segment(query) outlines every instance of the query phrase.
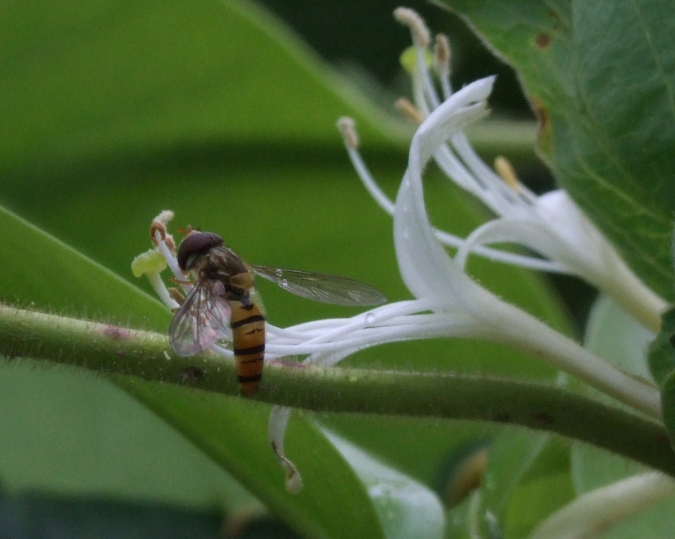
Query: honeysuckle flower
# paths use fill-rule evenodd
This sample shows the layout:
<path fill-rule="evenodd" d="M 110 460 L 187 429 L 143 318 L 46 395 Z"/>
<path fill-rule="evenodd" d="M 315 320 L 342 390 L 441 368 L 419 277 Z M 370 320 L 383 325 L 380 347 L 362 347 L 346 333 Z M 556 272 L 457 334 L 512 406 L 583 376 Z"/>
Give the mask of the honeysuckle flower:
<path fill-rule="evenodd" d="M 659 332 L 661 314 L 666 306 L 666 302 L 643 284 L 594 225 L 578 208 L 565 191 L 559 189 L 538 197 L 520 183 L 507 161 L 500 157 L 497 162 L 498 175 L 479 158 L 462 132 L 458 131 L 434 149 L 433 159 L 449 179 L 478 198 L 499 217 L 476 229 L 466 240 L 435 229 L 435 234 L 442 243 L 459 249 L 454 260 L 463 268 L 471 252 L 496 260 L 546 271 L 567 273 L 579 276 L 614 298 L 624 309 L 654 332 Z M 423 121 L 453 95 L 450 79 L 450 50 L 446 37 L 437 36 L 433 65 L 441 90 L 441 96 L 437 94 L 427 62 L 430 34 L 423 21 L 414 11 L 400 7 L 395 12 L 395 17 L 410 28 L 414 47 L 413 61 L 404 55 L 403 62 L 411 73 L 415 105 L 405 101 L 399 101 L 399 107 L 417 122 Z M 348 152 L 363 183 L 381 207 L 393 216 L 395 204 L 387 198 L 368 171 L 358 152 L 355 134 L 345 137 Z M 492 243 L 512 243 L 524 246 L 545 257 L 519 255 L 485 247 Z M 342 121 L 342 131 L 350 131 L 349 123 Z"/>
<path fill-rule="evenodd" d="M 472 280 L 447 253 L 437 238 L 429 222 L 423 196 L 422 174 L 427 164 L 445 143 L 454 136 L 469 122 L 483 115 L 494 79 L 489 77 L 474 82 L 453 95 L 434 110 L 419 127 L 411 142 L 408 165 L 398 192 L 393 213 L 394 223 L 394 240 L 400 273 L 405 284 L 416 298 L 434 302 L 437 306 L 432 309 L 437 317 L 451 313 L 463 316 L 474 337 L 510 344 L 543 360 L 656 417 L 660 417 L 658 393 L 653 385 L 631 378 L 525 312 L 505 302 Z"/>
<path fill-rule="evenodd" d="M 414 297 L 442 303 L 440 308 L 433 309 L 435 314 L 459 313 L 466 318 L 474 336 L 511 345 L 539 357 L 559 369 L 576 376 L 655 417 L 660 417 L 658 393 L 650 382 L 634 380 L 526 313 L 503 301 L 473 281 L 464 271 L 464 259 L 471 248 L 494 257 L 544 269 L 561 271 L 573 266 L 579 274 L 591 267 L 595 276 L 611 272 L 607 268 L 625 268 L 622 274 L 630 273 L 613 249 L 563 194 L 537 198 L 518 182 L 511 186 L 480 161 L 461 131 L 469 123 L 482 117 L 486 111 L 486 101 L 494 82 L 493 76 L 481 79 L 455 93 L 451 91 L 445 59 L 449 57 L 446 40 L 440 40 L 442 53 L 435 55 L 445 99 L 440 103 L 426 65 L 426 48 L 429 34 L 420 18 L 410 10 L 399 8 L 395 13 L 398 19 L 411 28 L 417 60 L 413 78 L 418 113 L 422 121 L 411 142 L 408 165 L 395 202 L 389 200 L 373 179 L 357 150 L 358 140 L 351 119 L 342 119 L 337 123 L 343 133 L 347 150 L 363 183 L 376 200 L 394 218 L 394 238 L 400 274 Z M 469 243 L 431 228 L 425 207 L 422 183 L 422 173 L 432 158 L 461 186 L 476 194 L 497 213 L 506 216 L 500 222 L 502 229 L 492 225 L 478 230 Z M 484 248 L 477 239 L 497 233 L 514 239 L 516 229 L 553 258 L 549 261 L 503 254 Z M 640 286 L 640 298 L 650 304 L 646 310 L 657 314 L 664 303 L 634 277 L 628 279 L 628 287 Z M 448 256 L 440 241 L 447 240 L 461 249 L 457 261 Z M 592 237 L 579 247 L 576 242 L 581 233 Z M 634 398 L 638 393 L 642 395 L 640 404 Z"/>
<path fill-rule="evenodd" d="M 515 191 L 478 159 L 462 134 L 462 129 L 486 114 L 488 97 L 494 81 L 491 77 L 474 82 L 456 93 L 450 91 L 448 81 L 442 82 L 447 98 L 441 103 L 435 96 L 428 71 L 422 67 L 416 92 L 422 101 L 417 110 L 421 123 L 411 142 L 408 165 L 395 202 L 389 200 L 378 187 L 358 154 L 356 136 L 347 119 L 340 122 L 350 156 L 370 192 L 394 218 L 394 239 L 400 274 L 415 299 L 386 304 L 348 318 L 316 320 L 285 328 L 266 322 L 265 361 L 291 356 L 316 365 L 331 366 L 359 350 L 380 344 L 398 341 L 439 337 L 477 338 L 512 345 L 584 381 L 652 417 L 661 418 L 659 392 L 652 384 L 627 375 L 521 310 L 505 302 L 473 281 L 464 271 L 464 261 L 469 251 L 532 267 L 561 271 L 573 264 L 567 258 L 554 256 L 546 260 L 503 252 L 485 247 L 491 236 L 507 229 L 480 229 L 466 241 L 433 229 L 427 216 L 422 189 L 422 174 L 431 158 L 455 171 L 466 188 L 475 190 L 500 215 L 512 220 L 514 216 L 534 222 L 534 217 L 549 198 L 536 197 L 519 184 Z M 303 487 L 299 471 L 285 455 L 283 440 L 291 408 L 274 406 L 269 423 L 269 440 L 275 455 L 286 473 L 286 488 L 295 493 Z M 163 211 L 150 228 L 155 251 L 161 254 L 177 281 L 187 292 L 191 286 L 175 260 L 175 244 L 165 229 L 172 213 Z M 144 264 L 137 262 L 137 274 L 147 274 L 161 299 L 174 311 L 178 305 L 158 276 L 158 266 Z M 420 67 L 425 66 L 425 49 L 428 40 L 418 28 L 415 35 Z M 445 73 L 449 48 L 441 43 L 436 54 L 439 73 Z M 229 362 L 235 358 L 231 350 L 217 343 L 209 348 Z M 447 254 L 442 241 L 460 248 L 457 261 Z M 571 214 L 566 210 L 560 219 L 561 227 Z M 483 175 L 487 169 L 492 180 L 488 183 Z M 406 12 L 401 19 L 410 20 L 410 13 Z M 460 153 L 462 163 L 451 147 Z M 566 238 L 567 229 L 558 237 Z M 549 217 L 539 217 L 545 223 Z"/>

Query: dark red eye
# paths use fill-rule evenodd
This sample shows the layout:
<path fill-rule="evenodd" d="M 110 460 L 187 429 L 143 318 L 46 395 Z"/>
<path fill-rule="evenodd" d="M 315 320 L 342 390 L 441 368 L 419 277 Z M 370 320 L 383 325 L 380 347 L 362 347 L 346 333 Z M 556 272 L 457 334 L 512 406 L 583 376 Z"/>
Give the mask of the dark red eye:
<path fill-rule="evenodd" d="M 210 249 L 224 244 L 223 239 L 215 233 L 205 232 L 194 232 L 184 239 L 179 248 L 177 255 L 177 260 L 180 268 L 184 271 L 189 270 L 188 263 L 193 255 L 205 253 Z"/>

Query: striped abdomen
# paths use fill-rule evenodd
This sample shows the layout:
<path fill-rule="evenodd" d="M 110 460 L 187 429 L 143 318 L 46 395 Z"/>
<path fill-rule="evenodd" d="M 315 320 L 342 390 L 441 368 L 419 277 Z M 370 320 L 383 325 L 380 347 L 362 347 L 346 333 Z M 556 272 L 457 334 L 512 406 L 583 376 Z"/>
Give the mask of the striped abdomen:
<path fill-rule="evenodd" d="M 241 392 L 246 396 L 250 396 L 257 392 L 262 376 L 265 345 L 265 319 L 257 305 L 246 298 L 245 301 L 235 300 L 226 300 L 231 310 L 230 323 L 233 335 L 233 350 L 235 358 L 235 363 Z"/>

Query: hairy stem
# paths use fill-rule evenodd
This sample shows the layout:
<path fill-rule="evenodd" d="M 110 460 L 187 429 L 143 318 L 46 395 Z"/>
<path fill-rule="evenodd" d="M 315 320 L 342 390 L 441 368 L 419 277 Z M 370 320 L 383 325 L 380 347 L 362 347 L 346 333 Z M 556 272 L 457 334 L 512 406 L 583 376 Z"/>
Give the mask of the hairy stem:
<path fill-rule="evenodd" d="M 254 398 L 269 403 L 321 411 L 452 418 L 507 423 L 556 433 L 593 444 L 636 460 L 671 475 L 675 475 L 675 453 L 671 450 L 664 427 L 659 423 L 612 406 L 608 406 L 565 389 L 524 381 L 447 373 L 425 373 L 312 367 L 294 363 L 270 362 L 266 368 L 262 389 Z M 191 386 L 202 390 L 237 395 L 239 391 L 233 364 L 214 354 L 207 353 L 189 358 L 181 358 L 172 353 L 165 335 L 0 306 L 0 354 L 9 358 L 29 358 L 76 366 L 109 375 L 128 375 L 144 379 Z"/>

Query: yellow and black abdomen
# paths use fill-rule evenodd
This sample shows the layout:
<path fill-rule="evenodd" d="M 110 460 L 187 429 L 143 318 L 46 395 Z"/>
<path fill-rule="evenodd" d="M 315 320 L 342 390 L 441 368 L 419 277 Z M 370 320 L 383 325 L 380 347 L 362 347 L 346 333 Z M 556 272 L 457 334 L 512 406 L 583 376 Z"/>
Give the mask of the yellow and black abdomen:
<path fill-rule="evenodd" d="M 227 301 L 231 310 L 230 324 L 233 336 L 233 350 L 235 358 L 235 363 L 241 392 L 246 396 L 250 396 L 257 392 L 261 381 L 264 362 L 265 340 L 265 318 L 258 306 L 247 298 L 243 301 L 231 299 Z"/>

